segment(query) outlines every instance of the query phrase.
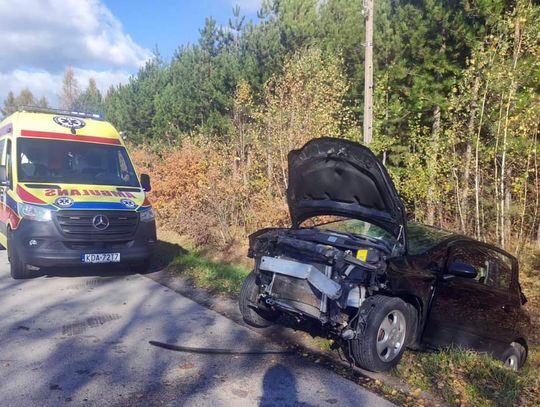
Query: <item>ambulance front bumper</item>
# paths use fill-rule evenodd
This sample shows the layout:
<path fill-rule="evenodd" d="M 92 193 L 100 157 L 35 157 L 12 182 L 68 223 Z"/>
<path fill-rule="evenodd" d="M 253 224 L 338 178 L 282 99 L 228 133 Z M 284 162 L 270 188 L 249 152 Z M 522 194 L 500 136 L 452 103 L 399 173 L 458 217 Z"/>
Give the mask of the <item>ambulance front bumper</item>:
<path fill-rule="evenodd" d="M 120 253 L 120 263 L 134 264 L 149 260 L 152 255 L 157 239 L 155 221 L 139 222 L 134 233 L 129 236 L 103 238 L 99 238 L 90 235 L 86 236 L 67 237 L 58 227 L 55 221 L 41 222 L 23 219 L 16 230 L 12 231 L 10 244 L 15 245 L 18 254 L 26 264 L 37 267 L 72 266 L 87 264 L 82 261 L 84 255 L 91 254 Z"/>

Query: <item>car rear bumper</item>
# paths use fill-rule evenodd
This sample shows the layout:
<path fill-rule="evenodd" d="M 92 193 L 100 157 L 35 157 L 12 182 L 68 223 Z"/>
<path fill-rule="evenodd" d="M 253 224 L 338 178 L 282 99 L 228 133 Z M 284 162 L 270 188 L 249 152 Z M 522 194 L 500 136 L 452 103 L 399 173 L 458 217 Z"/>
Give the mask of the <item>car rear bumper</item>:
<path fill-rule="evenodd" d="M 40 222 L 23 219 L 16 230 L 12 231 L 9 244 L 15 246 L 18 254 L 25 263 L 38 267 L 71 266 L 86 264 L 82 263 L 81 256 L 85 254 L 100 253 L 120 253 L 120 263 L 132 264 L 148 260 L 151 256 L 156 243 L 156 229 L 155 222 L 139 222 L 135 231 L 131 236 L 120 238 L 113 238 L 99 239 L 89 236 L 85 239 L 80 236 L 76 238 L 70 238 L 63 235 L 54 222 Z"/>

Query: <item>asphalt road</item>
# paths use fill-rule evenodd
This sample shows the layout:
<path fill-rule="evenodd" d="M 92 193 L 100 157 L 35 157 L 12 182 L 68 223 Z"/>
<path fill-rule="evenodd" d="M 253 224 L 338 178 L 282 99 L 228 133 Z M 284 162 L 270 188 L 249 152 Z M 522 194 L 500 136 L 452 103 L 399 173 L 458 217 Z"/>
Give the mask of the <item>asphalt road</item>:
<path fill-rule="evenodd" d="M 326 369 L 294 355 L 233 356 L 177 353 L 150 346 L 148 340 L 155 340 L 181 344 L 186 346 L 230 348 L 248 350 L 278 349 L 260 335 L 174 292 L 143 276 L 122 274 L 121 270 L 91 269 L 51 272 L 49 276 L 22 281 L 12 280 L 9 275 L 6 251 L 0 253 L 0 403 L 1 407 L 42 406 L 213 406 L 354 406 L 385 407 L 393 404 Z"/>

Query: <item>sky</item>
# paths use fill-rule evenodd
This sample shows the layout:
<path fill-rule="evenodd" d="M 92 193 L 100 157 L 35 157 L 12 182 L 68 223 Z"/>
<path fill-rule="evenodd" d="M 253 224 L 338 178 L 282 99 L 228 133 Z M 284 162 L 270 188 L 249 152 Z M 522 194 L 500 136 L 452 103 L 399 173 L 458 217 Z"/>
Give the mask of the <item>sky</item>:
<path fill-rule="evenodd" d="M 193 1 L 177 0 L 0 0 L 0 51 L 3 56 L 0 60 L 0 104 L 10 90 L 17 94 L 24 88 L 29 88 L 37 98 L 45 96 L 53 107 L 57 106 L 63 73 L 68 66 L 73 68 L 80 87 L 84 88 L 92 76 L 103 93 L 112 85 L 126 82 L 152 54 L 156 46 L 165 60 L 169 60 L 179 45 L 196 42 L 206 17 L 211 16 L 220 24 L 226 25 L 234 5 L 239 4 L 243 14 L 250 18 L 254 18 L 262 0 L 197 0 Z"/>

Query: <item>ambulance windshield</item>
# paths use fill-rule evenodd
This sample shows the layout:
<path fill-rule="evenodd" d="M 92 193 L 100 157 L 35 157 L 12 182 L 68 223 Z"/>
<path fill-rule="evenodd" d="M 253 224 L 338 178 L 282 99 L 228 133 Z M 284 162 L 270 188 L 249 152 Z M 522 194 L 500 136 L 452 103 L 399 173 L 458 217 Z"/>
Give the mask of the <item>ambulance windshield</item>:
<path fill-rule="evenodd" d="M 18 181 L 23 182 L 56 183 L 102 185 L 141 187 L 138 180 L 125 148 L 122 146 L 72 141 L 26 138 L 20 138 L 17 145 L 18 163 Z"/>

